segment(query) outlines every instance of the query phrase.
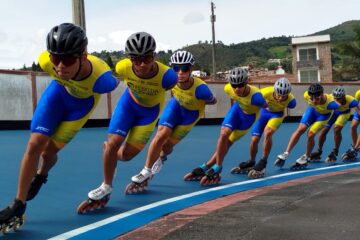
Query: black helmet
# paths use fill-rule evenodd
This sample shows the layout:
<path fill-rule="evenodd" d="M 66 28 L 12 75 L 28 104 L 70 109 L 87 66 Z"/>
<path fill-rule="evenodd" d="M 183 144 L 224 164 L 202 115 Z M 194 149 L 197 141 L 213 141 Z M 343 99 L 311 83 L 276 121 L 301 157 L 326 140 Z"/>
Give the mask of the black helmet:
<path fill-rule="evenodd" d="M 324 89 L 322 85 L 318 83 L 315 83 L 311 84 L 308 88 L 308 94 L 311 95 L 317 95 L 317 96 L 322 94 L 324 91 Z"/>
<path fill-rule="evenodd" d="M 142 56 L 150 53 L 155 51 L 156 47 L 156 43 L 154 38 L 149 33 L 143 32 L 137 32 L 128 37 L 128 38 L 125 45 L 125 53 L 129 55 Z"/>
<path fill-rule="evenodd" d="M 58 54 L 67 55 L 80 54 L 84 52 L 87 46 L 88 42 L 87 36 L 82 28 L 78 26 L 71 23 L 64 23 L 57 26 L 53 27 L 47 36 L 47 50 L 52 54 Z"/>

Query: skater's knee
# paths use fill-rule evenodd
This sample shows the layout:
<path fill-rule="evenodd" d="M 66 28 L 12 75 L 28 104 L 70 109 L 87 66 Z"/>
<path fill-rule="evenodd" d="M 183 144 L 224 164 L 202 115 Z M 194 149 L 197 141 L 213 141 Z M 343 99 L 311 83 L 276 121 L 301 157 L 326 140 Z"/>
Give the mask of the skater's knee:
<path fill-rule="evenodd" d="M 123 151 L 121 154 L 121 156 L 120 160 L 123 161 L 128 161 L 132 160 L 132 159 L 134 156 L 135 155 L 128 152 Z"/>
<path fill-rule="evenodd" d="M 223 141 L 228 139 L 231 133 L 231 131 L 229 131 L 226 129 L 224 130 L 223 128 L 220 133 L 219 140 L 222 140 Z"/>
<path fill-rule="evenodd" d="M 296 130 L 295 134 L 296 133 L 300 135 L 304 134 L 306 132 L 307 128 L 305 127 L 300 127 Z"/>
<path fill-rule="evenodd" d="M 121 144 L 121 142 L 116 139 L 110 139 L 106 142 L 105 147 L 105 151 L 116 152 L 120 148 Z"/>
<path fill-rule="evenodd" d="M 26 153 L 27 152 L 29 154 L 40 154 L 43 150 L 45 147 L 45 142 L 39 141 L 38 141 L 35 139 L 30 139 L 27 145 Z"/>
<path fill-rule="evenodd" d="M 260 138 L 257 136 L 253 136 L 251 139 L 252 144 L 253 144 L 257 145 L 259 142 Z"/>
<path fill-rule="evenodd" d="M 168 138 L 168 136 L 164 134 L 158 134 L 154 137 L 153 142 L 154 144 L 158 146 L 160 145 L 160 146 L 164 145 L 166 141 Z"/>
<path fill-rule="evenodd" d="M 342 128 L 341 126 L 335 126 L 334 129 L 334 134 L 338 135 L 341 134 Z"/>
<path fill-rule="evenodd" d="M 269 128 L 266 128 L 264 131 L 264 138 L 268 140 L 271 139 L 274 132 L 275 131 Z"/>
<path fill-rule="evenodd" d="M 307 133 L 309 139 L 314 139 L 317 133 L 315 132 L 309 131 L 308 134 Z"/>
<path fill-rule="evenodd" d="M 47 151 L 43 151 L 45 152 L 42 152 L 41 156 L 44 160 L 46 162 L 56 163 L 57 159 L 57 154 L 51 153 Z"/>
<path fill-rule="evenodd" d="M 124 147 L 119 150 L 119 152 L 118 156 L 120 156 L 120 159 L 118 160 L 125 161 L 129 161 L 133 159 L 141 150 L 139 149 L 137 149 L 133 147 L 129 148 L 131 147 Z"/>

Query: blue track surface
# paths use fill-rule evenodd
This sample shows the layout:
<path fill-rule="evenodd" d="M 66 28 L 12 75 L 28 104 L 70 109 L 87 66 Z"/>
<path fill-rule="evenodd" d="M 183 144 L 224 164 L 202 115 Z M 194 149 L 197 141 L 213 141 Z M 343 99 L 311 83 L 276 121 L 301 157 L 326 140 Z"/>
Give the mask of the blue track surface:
<path fill-rule="evenodd" d="M 98 186 L 102 180 L 102 143 L 106 138 L 107 128 L 91 129 L 83 129 L 69 145 L 60 153 L 58 162 L 49 175 L 49 180 L 43 188 L 37 198 L 28 203 L 25 224 L 18 233 L 0 237 L 2 239 L 46 239 L 131 210 L 166 199 L 211 188 L 209 187 L 202 187 L 196 182 L 183 182 L 183 175 L 209 158 L 214 151 L 220 128 L 219 126 L 196 126 L 183 141 L 176 147 L 174 152 L 169 158 L 162 172 L 153 179 L 146 194 L 138 195 L 124 195 L 123 191 L 132 176 L 140 171 L 144 164 L 146 149 L 130 162 L 119 162 L 117 176 L 114 182 L 114 191 L 107 208 L 88 215 L 78 215 L 75 210 L 79 203 L 86 198 L 88 191 Z M 29 131 L 0 131 L 0 154 L 1 164 L 0 185 L 1 189 L 0 207 L 4 207 L 12 201 L 15 195 L 20 161 L 29 135 Z M 126 220 L 127 227 L 123 225 L 125 221 L 107 225 L 107 232 L 114 234 L 139 226 L 161 215 L 187 206 L 223 195 L 289 180 L 292 177 L 282 177 L 280 178 L 272 178 L 235 187 L 225 191 L 213 191 L 190 201 L 184 201 L 183 206 L 179 200 L 179 205 L 155 208 L 155 213 L 146 212 L 137 214 Z M 283 124 L 278 132 L 274 136 L 274 145 L 269 160 L 267 171 L 267 176 L 272 176 L 287 173 L 289 165 L 305 151 L 306 137 L 302 137 L 292 153 L 283 170 L 276 169 L 272 164 L 276 155 L 284 150 L 292 133 L 297 127 L 297 123 Z M 222 177 L 221 186 L 248 180 L 245 175 L 232 175 L 228 171 L 241 161 L 247 160 L 250 135 L 246 135 L 234 145 L 225 159 Z M 351 145 L 349 124 L 343 130 L 343 142 L 340 149 L 341 154 Z M 331 131 L 324 148 L 324 157 L 332 149 L 333 135 Z M 325 167 L 324 163 L 310 164 L 309 169 Z M 302 173 L 296 177 L 320 173 L 316 172 Z M 122 229 L 115 225 L 122 224 Z M 85 234 L 82 239 L 89 239 Z M 261 154 L 261 144 L 258 152 Z M 339 170 L 340 168 L 326 171 Z"/>

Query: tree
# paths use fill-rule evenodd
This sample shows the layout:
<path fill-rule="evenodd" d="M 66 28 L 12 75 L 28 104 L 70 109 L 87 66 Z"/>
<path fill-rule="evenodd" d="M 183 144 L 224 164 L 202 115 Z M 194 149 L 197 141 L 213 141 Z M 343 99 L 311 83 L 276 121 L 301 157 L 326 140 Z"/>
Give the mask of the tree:
<path fill-rule="evenodd" d="M 338 46 L 340 53 L 344 54 L 345 56 L 342 60 L 341 64 L 340 64 L 339 68 L 335 68 L 335 75 L 340 76 L 340 80 L 360 80 L 360 25 L 353 26 L 353 30 L 356 34 L 356 40 L 352 42 L 346 42 L 338 45 Z"/>
<path fill-rule="evenodd" d="M 37 71 L 37 67 L 35 63 L 36 62 L 33 62 L 31 67 L 31 71 Z"/>
<path fill-rule="evenodd" d="M 292 73 L 292 59 L 290 58 L 284 58 L 286 59 L 282 59 L 280 63 L 280 64 L 287 74 L 288 73 Z"/>
<path fill-rule="evenodd" d="M 108 64 L 111 69 L 114 69 L 114 65 L 112 60 L 110 54 L 108 54 L 105 62 Z"/>

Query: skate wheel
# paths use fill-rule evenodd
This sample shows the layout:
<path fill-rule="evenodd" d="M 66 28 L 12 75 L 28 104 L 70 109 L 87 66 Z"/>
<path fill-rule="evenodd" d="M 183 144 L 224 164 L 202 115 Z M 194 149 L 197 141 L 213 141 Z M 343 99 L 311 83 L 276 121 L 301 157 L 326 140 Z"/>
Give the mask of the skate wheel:
<path fill-rule="evenodd" d="M 233 174 L 237 174 L 240 173 L 241 169 L 239 167 L 236 167 L 232 168 L 230 172 Z"/>
<path fill-rule="evenodd" d="M 208 184 L 208 180 L 206 176 L 205 175 L 202 179 L 201 177 L 200 184 L 201 185 L 203 185 L 204 186 Z"/>
<path fill-rule="evenodd" d="M 134 186 L 134 183 L 130 182 L 132 183 L 129 183 L 125 189 L 125 194 L 132 194 L 133 191 L 132 190 Z"/>
<path fill-rule="evenodd" d="M 2 228 L 2 232 L 3 234 L 7 234 L 10 233 L 13 228 L 13 223 L 11 222 L 8 224 L 3 224 Z"/>
<path fill-rule="evenodd" d="M 199 180 L 195 177 L 194 177 L 192 173 L 189 173 L 185 175 L 184 178 L 185 181 L 190 181 Z"/>
<path fill-rule="evenodd" d="M 81 202 L 77 209 L 77 212 L 78 214 L 82 214 L 86 213 L 88 209 L 87 209 L 89 205 L 89 200 L 84 200 L 86 201 Z"/>

